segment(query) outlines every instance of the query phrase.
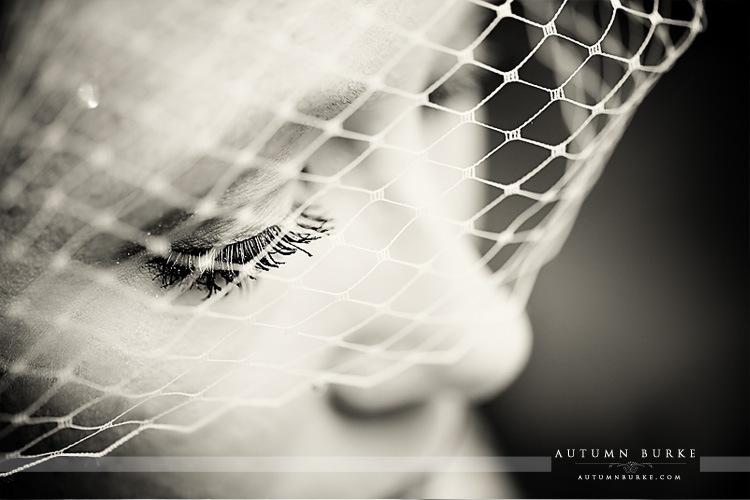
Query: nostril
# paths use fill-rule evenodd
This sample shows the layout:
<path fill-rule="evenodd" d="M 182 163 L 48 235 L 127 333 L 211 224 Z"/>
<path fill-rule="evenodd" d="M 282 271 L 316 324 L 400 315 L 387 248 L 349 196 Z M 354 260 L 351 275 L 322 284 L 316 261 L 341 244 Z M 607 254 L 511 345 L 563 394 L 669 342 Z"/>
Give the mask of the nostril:
<path fill-rule="evenodd" d="M 422 401 L 404 401 L 403 404 L 396 404 L 389 406 L 383 406 L 382 401 L 378 404 L 372 404 L 367 396 L 361 397 L 363 389 L 347 387 L 339 385 L 330 388 L 327 395 L 328 401 L 330 405 L 337 413 L 346 418 L 352 420 L 366 420 L 374 418 L 391 418 L 405 415 L 417 411 L 426 404 Z"/>

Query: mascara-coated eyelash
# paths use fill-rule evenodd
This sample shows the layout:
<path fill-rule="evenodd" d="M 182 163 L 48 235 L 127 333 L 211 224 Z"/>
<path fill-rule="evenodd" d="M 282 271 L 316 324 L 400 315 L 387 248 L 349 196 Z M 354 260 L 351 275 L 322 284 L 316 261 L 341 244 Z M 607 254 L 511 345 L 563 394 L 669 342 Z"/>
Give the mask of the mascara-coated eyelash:
<path fill-rule="evenodd" d="M 279 267 L 285 262 L 280 258 L 292 255 L 299 251 L 311 256 L 302 246 L 316 240 L 329 231 L 328 225 L 331 220 L 317 216 L 312 216 L 304 212 L 294 222 L 294 227 L 286 231 L 276 224 L 242 241 L 211 249 L 173 251 L 166 256 L 159 256 L 147 261 L 146 266 L 153 275 L 153 279 L 159 282 L 164 289 L 189 284 L 189 288 L 195 288 L 207 292 L 206 299 L 221 290 L 223 285 L 237 281 L 237 286 L 241 286 L 240 278 L 256 278 L 245 269 L 245 265 L 252 262 L 256 271 L 260 272 Z"/>

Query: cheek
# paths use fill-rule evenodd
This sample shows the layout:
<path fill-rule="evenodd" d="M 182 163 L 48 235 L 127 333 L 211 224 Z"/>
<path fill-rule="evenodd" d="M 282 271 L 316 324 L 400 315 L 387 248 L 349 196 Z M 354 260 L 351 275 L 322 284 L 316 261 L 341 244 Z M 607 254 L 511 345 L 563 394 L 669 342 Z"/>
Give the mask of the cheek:
<path fill-rule="evenodd" d="M 73 268 L 55 274 L 51 273 L 36 280 L 10 307 L 11 315 L 24 326 L 22 362 L 30 367 L 46 371 L 52 377 L 80 377 L 96 385 L 111 386 L 129 378 L 130 374 L 143 368 L 150 354 L 158 351 L 186 318 L 174 313 L 164 314 L 145 302 L 154 297 L 136 295 L 131 287 L 123 287 L 108 273 L 95 274 Z"/>
<path fill-rule="evenodd" d="M 314 374 L 324 368 L 326 355 L 319 340 L 299 333 L 299 319 L 325 307 L 331 300 L 325 295 L 310 296 L 283 278 L 259 282 L 249 282 L 225 296 L 203 301 L 204 291 L 163 290 L 147 276 L 132 269 L 120 271 L 120 280 L 106 275 L 112 271 L 96 274 L 72 269 L 38 278 L 8 309 L 11 314 L 4 320 L 4 342 L 13 349 L 3 349 L 4 366 L 15 376 L 38 379 L 46 387 L 25 396 L 27 406 L 42 397 L 34 407 L 43 407 L 52 414 L 63 416 L 98 397 L 117 398 L 136 407 L 132 414 L 152 417 L 165 413 L 158 420 L 161 424 L 180 425 L 199 421 L 209 414 L 238 403 L 260 406 L 272 406 L 310 387 Z M 78 424 L 102 425 L 117 413 L 77 413 Z M 55 389 L 67 385 L 78 395 L 72 399 L 54 397 Z M 190 404 L 191 410 L 182 409 L 183 403 L 190 398 L 203 400 L 203 404 Z M 24 405 L 19 405 L 18 411 L 29 411 Z"/>
<path fill-rule="evenodd" d="M 71 270 L 38 279 L 10 308 L 12 318 L 24 330 L 12 339 L 22 344 L 16 350 L 15 360 L 7 360 L 11 370 L 20 370 L 20 364 L 45 372 L 51 377 L 74 377 L 100 387 L 116 387 L 126 394 L 144 394 L 169 388 L 195 394 L 232 372 L 235 378 L 258 381 L 269 393 L 279 394 L 280 377 L 261 367 L 283 364 L 306 346 L 305 339 L 286 334 L 286 319 L 266 316 L 267 304 L 280 303 L 289 311 L 302 310 L 308 299 L 284 291 L 288 286 L 261 285 L 251 282 L 220 299 L 204 300 L 205 292 L 197 290 L 163 290 L 146 275 L 136 272 L 125 272 L 130 276 L 128 285 L 107 277 L 107 272 L 96 274 Z M 277 381 L 273 384 L 261 382 L 272 376 Z"/>

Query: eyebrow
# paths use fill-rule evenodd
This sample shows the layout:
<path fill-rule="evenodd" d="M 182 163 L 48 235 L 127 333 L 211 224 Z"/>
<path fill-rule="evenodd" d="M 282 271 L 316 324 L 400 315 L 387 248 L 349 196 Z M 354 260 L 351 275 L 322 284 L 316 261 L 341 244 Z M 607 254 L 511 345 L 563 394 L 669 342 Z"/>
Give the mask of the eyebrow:
<path fill-rule="evenodd" d="M 332 86 L 327 89 L 319 89 L 307 94 L 300 99 L 297 105 L 297 110 L 303 114 L 326 121 L 333 119 L 340 113 L 366 92 L 368 88 L 364 82 L 355 80 L 343 80 L 340 85 Z"/>

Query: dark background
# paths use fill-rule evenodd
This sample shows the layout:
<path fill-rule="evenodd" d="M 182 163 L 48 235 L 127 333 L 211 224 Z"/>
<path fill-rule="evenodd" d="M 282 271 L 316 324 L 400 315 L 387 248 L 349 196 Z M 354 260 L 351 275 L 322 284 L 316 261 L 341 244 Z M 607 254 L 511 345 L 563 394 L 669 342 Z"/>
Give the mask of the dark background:
<path fill-rule="evenodd" d="M 630 448 L 634 454 L 642 448 L 695 448 L 699 456 L 750 456 L 749 282 L 748 159 L 748 2 L 712 0 L 707 3 L 707 28 L 673 69 L 664 76 L 645 101 L 587 201 L 571 235 L 559 256 L 542 271 L 528 306 L 536 338 L 529 368 L 505 394 L 484 408 L 497 433 L 501 453 L 508 456 L 552 456 L 558 448 Z M 524 496 L 537 498 L 592 497 L 750 498 L 750 476 L 743 473 L 698 473 L 698 459 L 684 469 L 680 482 L 582 482 L 559 461 L 553 463 L 553 474 L 517 474 Z"/>

